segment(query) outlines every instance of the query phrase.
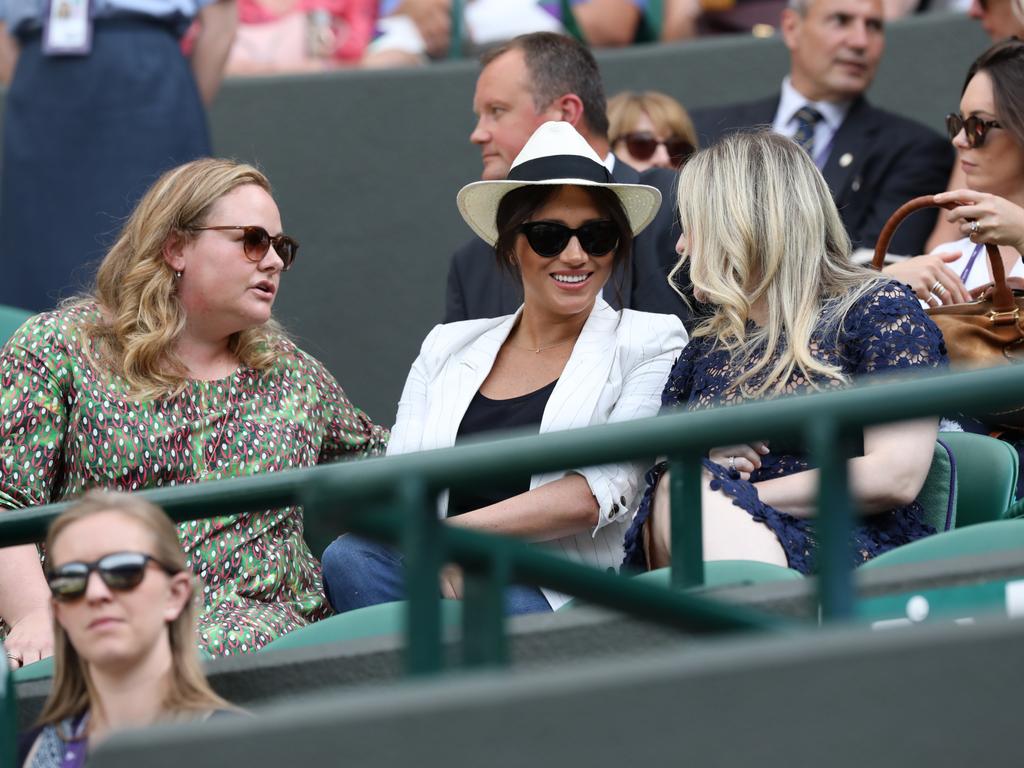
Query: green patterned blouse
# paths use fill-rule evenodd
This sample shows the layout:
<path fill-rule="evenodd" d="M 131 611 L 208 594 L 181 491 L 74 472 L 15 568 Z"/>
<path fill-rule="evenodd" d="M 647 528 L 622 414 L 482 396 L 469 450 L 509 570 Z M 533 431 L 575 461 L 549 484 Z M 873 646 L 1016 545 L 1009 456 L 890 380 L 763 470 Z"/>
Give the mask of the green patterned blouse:
<path fill-rule="evenodd" d="M 382 453 L 389 435 L 350 403 L 332 375 L 317 361 L 287 341 L 278 364 L 262 372 L 242 367 L 224 380 L 190 381 L 182 393 L 172 398 L 141 402 L 130 397 L 124 380 L 92 364 L 99 354 L 86 355 L 84 325 L 98 316 L 95 306 L 80 306 L 34 316 L 17 331 L 0 353 L 0 508 L 16 508 L 72 498 L 93 487 L 134 490 L 269 472 Z M 301 509 L 293 507 L 180 524 L 180 539 L 204 595 L 199 627 L 202 648 L 214 655 L 252 652 L 292 630 L 328 615 L 317 561 L 304 542 Z"/>

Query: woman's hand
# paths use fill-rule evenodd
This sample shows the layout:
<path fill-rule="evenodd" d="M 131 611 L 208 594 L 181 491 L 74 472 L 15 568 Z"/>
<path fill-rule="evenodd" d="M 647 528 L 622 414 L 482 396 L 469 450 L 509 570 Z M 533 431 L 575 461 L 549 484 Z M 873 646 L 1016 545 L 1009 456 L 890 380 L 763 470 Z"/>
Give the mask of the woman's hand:
<path fill-rule="evenodd" d="M 947 212 L 946 217 L 948 221 L 958 225 L 960 232 L 975 242 L 981 243 L 1012 246 L 1024 254 L 1024 209 L 1000 196 L 964 189 L 960 189 L 938 194 L 934 198 L 936 203 L 943 204 L 951 202 L 957 203 L 957 207 Z"/>
<path fill-rule="evenodd" d="M 53 655 L 53 625 L 50 610 L 46 608 L 29 613 L 12 624 L 8 635 L 4 642 L 4 647 L 10 667 L 14 669 L 30 664 Z"/>
<path fill-rule="evenodd" d="M 442 596 L 446 599 L 461 600 L 464 592 L 462 571 L 459 566 L 452 564 L 448 564 L 443 567 L 440 573 L 440 584 Z"/>
<path fill-rule="evenodd" d="M 957 260 L 962 256 L 959 252 L 920 255 L 885 267 L 882 272 L 899 282 L 909 285 L 920 300 L 932 305 L 965 303 L 971 300 L 971 296 L 959 276 L 946 265 Z"/>
<path fill-rule="evenodd" d="M 761 458 L 770 452 L 768 441 L 755 441 L 751 443 L 718 447 L 709 451 L 709 458 L 714 462 L 728 469 L 738 471 L 741 479 L 749 480 L 752 472 L 760 468 L 762 463 Z"/>

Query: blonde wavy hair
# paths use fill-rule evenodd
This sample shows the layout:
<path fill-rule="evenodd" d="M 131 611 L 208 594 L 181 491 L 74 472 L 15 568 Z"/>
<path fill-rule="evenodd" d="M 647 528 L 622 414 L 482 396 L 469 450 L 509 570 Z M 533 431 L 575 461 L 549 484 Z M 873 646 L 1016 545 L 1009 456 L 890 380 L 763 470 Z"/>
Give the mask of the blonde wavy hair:
<path fill-rule="evenodd" d="M 169 567 L 187 571 L 186 559 L 179 542 L 176 526 L 162 510 L 139 496 L 102 490 L 90 490 L 50 525 L 44 550 L 51 554 L 58 539 L 74 523 L 101 513 L 114 512 L 139 523 L 151 534 L 153 546 L 152 556 Z M 196 643 L 196 598 L 194 593 L 179 615 L 168 627 L 172 663 L 162 707 L 168 717 L 185 712 L 201 713 L 219 709 L 235 709 L 212 690 L 203 672 Z M 37 725 L 58 724 L 67 718 L 81 715 L 98 701 L 87 663 L 78 654 L 60 623 L 54 620 L 54 674 L 52 687 L 38 720 Z"/>
<path fill-rule="evenodd" d="M 174 272 L 164 257 L 165 246 L 174 239 L 187 243 L 198 235 L 191 228 L 204 225 L 213 206 L 224 195 L 241 186 L 253 184 L 270 193 L 270 183 L 260 171 L 250 165 L 222 159 L 204 158 L 168 170 L 150 187 L 129 218 L 120 235 L 99 266 L 93 296 L 74 300 L 72 304 L 99 303 L 101 317 L 86 327 L 88 335 L 99 342 L 103 365 L 126 380 L 134 397 L 145 400 L 174 396 L 185 389 L 188 370 L 175 353 L 175 344 L 186 324 L 186 314 L 178 299 Z M 265 324 L 236 333 L 229 340 L 229 348 L 242 364 L 260 371 L 275 364 L 284 332 L 273 319 Z"/>
<path fill-rule="evenodd" d="M 766 130 L 736 133 L 695 154 L 681 171 L 678 193 L 681 222 L 689 243 L 668 280 L 678 292 L 674 278 L 688 258 L 691 279 L 696 295 L 713 306 L 713 312 L 694 332 L 693 337 L 710 336 L 734 355 L 745 372 L 737 379 L 737 388 L 747 397 L 781 394 L 797 371 L 816 389 L 815 379 L 848 380 L 839 369 L 816 356 L 811 336 L 818 327 L 837 333 L 848 310 L 882 279 L 876 273 L 850 263 L 851 245 L 827 185 L 807 153 L 790 140 Z M 762 298 L 768 310 L 767 323 L 748 329 L 752 306 Z M 763 375 L 760 383 L 753 387 L 750 382 Z"/>

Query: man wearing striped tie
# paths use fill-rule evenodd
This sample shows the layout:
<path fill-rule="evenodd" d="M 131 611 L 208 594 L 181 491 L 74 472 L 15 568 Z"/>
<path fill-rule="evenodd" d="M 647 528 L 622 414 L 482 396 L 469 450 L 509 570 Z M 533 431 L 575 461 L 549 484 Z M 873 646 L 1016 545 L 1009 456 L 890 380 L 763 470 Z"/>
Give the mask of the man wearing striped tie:
<path fill-rule="evenodd" d="M 873 79 L 885 45 L 882 0 L 790 0 L 779 25 L 791 58 L 790 74 L 783 80 L 780 93 L 764 100 L 694 113 L 693 117 L 703 146 L 731 131 L 766 123 L 807 149 L 828 182 L 855 249 L 872 249 L 882 227 L 895 208 L 913 197 L 945 189 L 953 157 L 952 147 L 937 133 L 920 124 L 871 105 L 864 96 Z M 934 224 L 934 217 L 921 214 L 907 220 L 892 240 L 890 251 L 902 255 L 919 255 Z"/>

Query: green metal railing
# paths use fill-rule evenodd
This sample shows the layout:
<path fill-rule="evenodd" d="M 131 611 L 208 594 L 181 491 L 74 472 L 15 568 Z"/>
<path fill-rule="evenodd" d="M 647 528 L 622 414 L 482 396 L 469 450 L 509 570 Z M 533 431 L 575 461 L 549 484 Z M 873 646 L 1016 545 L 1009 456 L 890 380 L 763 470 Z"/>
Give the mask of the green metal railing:
<path fill-rule="evenodd" d="M 1024 388 L 1024 366 L 965 373 L 935 374 L 907 381 L 884 381 L 850 389 L 540 435 L 518 435 L 454 448 L 142 492 L 179 521 L 220 516 L 295 504 L 303 504 L 308 528 L 337 532 L 343 529 L 401 544 L 406 554 L 408 586 L 408 670 L 424 674 L 441 669 L 440 604 L 436 573 L 443 562 L 457 562 L 465 569 L 464 636 L 466 662 L 472 665 L 501 663 L 506 657 L 501 592 L 511 580 L 543 585 L 643 618 L 697 632 L 741 631 L 780 628 L 779 622 L 737 606 L 716 603 L 700 595 L 652 586 L 576 564 L 524 543 L 445 526 L 436 513 L 436 497 L 443 488 L 483 486 L 511 475 L 531 475 L 573 467 L 670 457 L 673 534 L 673 585 L 695 586 L 703 583 L 700 506 L 701 456 L 712 446 L 766 438 L 803 442 L 820 470 L 819 517 L 819 594 L 825 620 L 851 618 L 854 602 L 849 553 L 852 509 L 847 492 L 846 463 L 865 426 L 951 412 L 978 413 L 1014 406 Z M 0 514 L 0 547 L 38 541 L 65 503 Z"/>

